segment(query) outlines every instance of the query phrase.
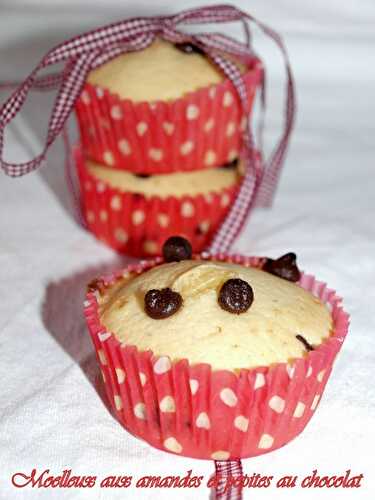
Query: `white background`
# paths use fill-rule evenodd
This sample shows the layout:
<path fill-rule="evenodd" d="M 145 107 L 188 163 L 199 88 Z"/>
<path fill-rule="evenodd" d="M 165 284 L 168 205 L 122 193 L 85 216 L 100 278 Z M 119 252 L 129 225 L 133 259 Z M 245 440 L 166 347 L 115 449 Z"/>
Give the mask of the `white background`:
<path fill-rule="evenodd" d="M 339 291 L 352 318 L 351 328 L 317 413 L 302 435 L 281 450 L 244 462 L 244 471 L 279 477 L 287 473 L 302 478 L 316 468 L 323 475 L 340 475 L 348 469 L 365 475 L 362 488 L 346 490 L 251 490 L 244 495 L 250 499 L 330 499 L 371 500 L 375 494 L 375 483 L 373 471 L 375 436 L 374 386 L 375 338 L 374 306 L 375 212 L 374 137 L 375 127 L 375 4 L 372 0 L 255 1 L 238 4 L 279 31 L 287 43 L 296 79 L 298 95 L 298 119 L 287 162 L 272 211 L 258 210 L 233 248 L 241 253 L 276 256 L 291 249 L 298 254 L 301 267 L 313 273 Z M 182 475 L 189 469 L 208 478 L 213 469 L 213 464 L 160 453 L 129 435 L 114 420 L 103 401 L 103 389 L 97 378 L 97 367 L 82 316 L 83 285 L 103 267 L 119 267 L 120 258 L 92 238 L 73 222 L 64 183 L 62 148 L 57 144 L 50 152 L 47 168 L 16 181 L 0 175 L 0 485 L 0 499 L 31 499 L 208 498 L 208 490 L 163 491 L 37 490 L 11 488 L 10 476 L 17 471 L 30 472 L 33 467 L 57 474 L 69 467 L 77 474 L 95 475 L 126 474 L 138 477 L 145 474 Z M 169 13 L 204 2 L 118 1 L 105 2 L 97 0 L 48 2 L 0 0 L 0 80 L 24 77 L 51 46 L 76 33 L 129 15 Z M 49 101 L 34 97 L 22 118 L 7 136 L 6 159 L 23 159 L 40 150 Z M 278 132 L 283 80 L 279 55 L 273 45 L 257 34 L 255 42 L 259 53 L 265 58 L 269 80 L 269 110 L 267 118 L 267 144 L 272 144 Z"/>

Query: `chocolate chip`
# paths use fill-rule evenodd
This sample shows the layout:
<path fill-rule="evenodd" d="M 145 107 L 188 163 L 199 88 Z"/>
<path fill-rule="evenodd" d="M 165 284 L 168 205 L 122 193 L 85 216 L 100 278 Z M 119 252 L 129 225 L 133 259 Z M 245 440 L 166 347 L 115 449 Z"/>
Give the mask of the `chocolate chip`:
<path fill-rule="evenodd" d="M 221 308 L 233 314 L 240 314 L 247 311 L 251 305 L 254 299 L 253 291 L 250 285 L 245 281 L 238 278 L 234 278 L 226 281 L 222 286 L 219 293 L 218 301 Z"/>
<path fill-rule="evenodd" d="M 101 295 L 105 288 L 105 285 L 101 279 L 94 279 L 90 281 L 87 286 L 87 292 L 94 292 L 98 291 Z"/>
<path fill-rule="evenodd" d="M 185 42 L 181 43 L 176 43 L 175 46 L 177 49 L 187 54 L 191 54 L 196 53 L 204 55 L 204 51 L 198 46 L 192 43 L 188 42 Z"/>
<path fill-rule="evenodd" d="M 301 275 L 296 263 L 296 254 L 291 252 L 290 252 L 274 260 L 269 257 L 263 265 L 263 270 L 286 280 L 293 282 L 299 281 Z"/>
<path fill-rule="evenodd" d="M 307 351 L 313 351 L 314 349 L 314 348 L 303 336 L 298 334 L 299 335 L 296 335 L 297 340 L 298 340 L 303 344 Z"/>
<path fill-rule="evenodd" d="M 190 242 L 184 238 L 179 236 L 172 236 L 165 241 L 163 245 L 162 251 L 165 262 L 178 262 L 184 260 L 191 259 L 192 255 L 192 248 Z"/>
<path fill-rule="evenodd" d="M 233 161 L 229 162 L 226 163 L 220 166 L 220 168 L 225 169 L 233 169 L 237 168 L 238 164 L 238 159 L 234 159 Z"/>
<path fill-rule="evenodd" d="M 149 174 L 135 173 L 137 174 L 133 174 L 137 177 L 140 178 L 148 178 L 152 176 Z"/>
<path fill-rule="evenodd" d="M 165 288 L 160 290 L 156 289 L 149 290 L 146 294 L 144 300 L 145 311 L 151 318 L 156 319 L 163 319 L 168 317 L 174 314 L 179 310 L 181 306 L 183 301 L 181 295 L 178 293 L 173 291 L 169 288 Z"/>

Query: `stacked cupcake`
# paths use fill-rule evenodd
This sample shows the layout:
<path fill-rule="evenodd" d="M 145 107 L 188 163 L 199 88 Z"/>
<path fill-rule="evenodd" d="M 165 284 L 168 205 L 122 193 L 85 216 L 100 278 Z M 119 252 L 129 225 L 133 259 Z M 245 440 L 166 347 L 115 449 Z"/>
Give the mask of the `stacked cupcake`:
<path fill-rule="evenodd" d="M 246 125 L 256 88 L 261 78 L 262 70 L 259 60 L 234 61 L 243 74 L 248 90 L 248 101 L 245 110 L 241 106 L 233 84 L 196 46 L 186 43 L 177 45 L 158 39 L 144 50 L 122 54 L 91 72 L 76 106 L 82 145 L 75 153 L 82 194 L 83 209 L 89 229 L 101 240 L 118 251 L 140 257 L 160 254 L 162 244 L 170 235 L 179 234 L 190 239 L 195 253 L 205 248 L 227 213 L 236 195 L 243 170 L 239 156 L 241 145 L 241 132 Z"/>

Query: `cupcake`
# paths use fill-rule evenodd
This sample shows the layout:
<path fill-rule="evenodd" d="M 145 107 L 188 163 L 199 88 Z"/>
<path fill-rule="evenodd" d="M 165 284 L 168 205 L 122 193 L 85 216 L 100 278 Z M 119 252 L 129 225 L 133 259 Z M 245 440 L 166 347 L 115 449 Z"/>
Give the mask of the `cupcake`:
<path fill-rule="evenodd" d="M 85 309 L 89 330 L 93 340 L 109 399 L 119 420 L 129 431 L 161 450 L 202 459 L 226 460 L 255 456 L 281 447 L 301 432 L 317 408 L 337 353 L 346 335 L 348 318 L 340 306 L 340 299 L 322 283 L 298 270 L 293 253 L 276 260 L 234 256 L 192 256 L 189 245 L 184 239 L 176 237 L 168 240 L 163 249 L 163 258 L 128 267 L 122 272 L 94 283 L 89 289 Z"/>
<path fill-rule="evenodd" d="M 235 161 L 220 168 L 208 169 L 190 172 L 177 172 L 166 175 L 160 174 L 153 175 L 139 174 L 109 168 L 84 158 L 81 151 L 77 150 L 76 157 L 81 189 L 83 209 L 88 228 L 96 237 L 119 252 L 139 257 L 160 255 L 162 243 L 172 234 L 179 234 L 189 238 L 195 253 L 204 250 L 228 212 L 237 192 L 242 172 L 242 163 Z"/>
<path fill-rule="evenodd" d="M 245 110 L 241 111 L 240 102 L 233 85 L 198 47 L 188 43 L 176 44 L 158 39 L 145 49 L 120 55 L 92 71 L 76 104 L 76 109 L 83 147 L 91 159 L 112 168 L 129 170 L 135 173 L 165 173 L 177 170 L 189 171 L 221 165 L 237 157 L 240 147 L 241 126 L 244 127 L 250 111 L 256 88 L 262 78 L 262 68 L 259 59 L 251 58 L 244 61 L 236 60 L 236 64 L 242 72 L 248 89 L 248 102 Z"/>

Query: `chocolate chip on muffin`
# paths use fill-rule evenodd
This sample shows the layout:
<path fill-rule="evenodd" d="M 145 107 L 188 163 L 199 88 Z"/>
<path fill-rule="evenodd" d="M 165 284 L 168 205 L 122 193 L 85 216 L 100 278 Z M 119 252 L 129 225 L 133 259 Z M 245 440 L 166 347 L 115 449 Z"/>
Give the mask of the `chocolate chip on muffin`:
<path fill-rule="evenodd" d="M 181 42 L 183 43 L 178 43 L 174 44 L 177 49 L 187 54 L 191 54 L 195 53 L 204 55 L 204 51 L 198 46 L 195 44 L 188 42 Z"/>
<path fill-rule="evenodd" d="M 192 248 L 190 242 L 184 238 L 180 236 L 172 236 L 166 240 L 163 246 L 162 251 L 165 262 L 178 262 L 182 260 L 186 260 L 191 259 L 192 255 Z"/>
<path fill-rule="evenodd" d="M 90 281 L 87 286 L 87 291 L 90 292 L 94 292 L 98 291 L 101 294 L 105 289 L 105 285 L 101 279 L 94 279 Z"/>
<path fill-rule="evenodd" d="M 222 167 L 219 168 L 228 169 L 236 169 L 238 166 L 239 161 L 238 158 L 235 159 L 220 166 Z"/>
<path fill-rule="evenodd" d="M 134 175 L 139 178 L 143 178 L 145 179 L 151 177 L 151 174 L 137 173 L 135 174 Z"/>
<path fill-rule="evenodd" d="M 303 336 L 298 334 L 299 335 L 296 335 L 297 340 L 298 340 L 303 344 L 307 351 L 313 351 L 314 349 L 314 348 Z"/>
<path fill-rule="evenodd" d="M 237 278 L 233 278 L 226 281 L 222 286 L 219 293 L 218 301 L 221 308 L 233 314 L 240 314 L 246 312 L 251 305 L 254 299 L 253 291 L 250 285 L 244 280 Z"/>
<path fill-rule="evenodd" d="M 163 319 L 168 317 L 174 314 L 179 310 L 182 305 L 183 300 L 180 294 L 171 290 L 170 288 L 165 288 L 160 290 L 154 289 L 148 291 L 145 296 L 144 301 L 145 311 L 147 315 L 154 319 Z"/>
<path fill-rule="evenodd" d="M 297 266 L 296 261 L 296 253 L 290 252 L 276 259 L 267 258 L 263 266 L 263 270 L 288 281 L 295 282 L 299 281 L 301 274 Z"/>

